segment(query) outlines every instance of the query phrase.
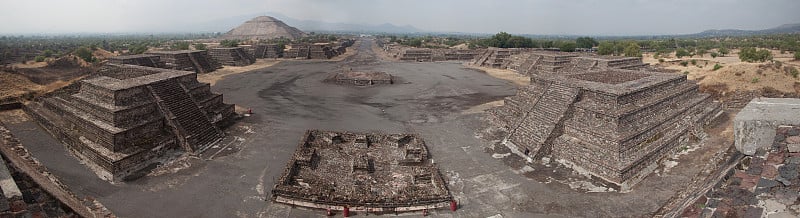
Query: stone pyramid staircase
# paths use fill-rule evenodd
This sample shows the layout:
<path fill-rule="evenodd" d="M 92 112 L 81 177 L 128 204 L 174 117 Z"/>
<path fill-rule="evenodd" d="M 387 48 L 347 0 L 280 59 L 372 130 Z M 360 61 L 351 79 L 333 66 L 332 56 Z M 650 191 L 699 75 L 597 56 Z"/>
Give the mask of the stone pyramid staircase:
<path fill-rule="evenodd" d="M 566 86 L 556 83 L 548 83 L 544 91 L 532 104 L 522 117 L 518 123 L 513 125 L 507 140 L 518 147 L 521 151 L 532 157 L 548 152 L 553 140 L 559 135 L 563 128 L 563 121 L 572 105 L 575 101 L 579 93 L 579 89 Z"/>
<path fill-rule="evenodd" d="M 200 152 L 221 138 L 223 134 L 216 126 L 212 124 L 208 117 L 204 114 L 177 80 L 166 80 L 161 82 L 150 85 L 149 88 L 158 102 L 159 107 L 166 116 L 169 126 L 173 127 L 183 146 L 188 152 Z"/>

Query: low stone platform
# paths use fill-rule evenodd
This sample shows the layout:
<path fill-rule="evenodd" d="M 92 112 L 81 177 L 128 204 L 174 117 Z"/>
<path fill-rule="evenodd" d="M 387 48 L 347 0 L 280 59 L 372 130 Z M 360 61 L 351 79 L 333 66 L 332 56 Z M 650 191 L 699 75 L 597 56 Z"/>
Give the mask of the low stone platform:
<path fill-rule="evenodd" d="M 393 76 L 385 72 L 360 72 L 349 71 L 345 72 L 341 72 L 331 75 L 324 81 L 345 85 L 365 86 L 376 85 L 380 85 L 393 84 L 394 80 Z"/>
<path fill-rule="evenodd" d="M 273 200 L 282 203 L 311 208 L 341 210 L 347 208 L 352 211 L 387 212 L 399 212 L 448 207 L 452 201 L 452 197 L 444 180 L 437 167 L 428 157 L 428 151 L 424 141 L 416 134 L 375 134 L 308 130 L 301 139 L 297 149 L 288 164 L 286 169 L 272 191 Z"/>

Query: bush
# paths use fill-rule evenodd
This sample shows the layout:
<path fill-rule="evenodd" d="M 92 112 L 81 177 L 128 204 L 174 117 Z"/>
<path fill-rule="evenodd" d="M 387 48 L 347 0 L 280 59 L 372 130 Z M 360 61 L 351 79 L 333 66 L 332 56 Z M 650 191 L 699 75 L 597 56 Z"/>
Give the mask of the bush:
<path fill-rule="evenodd" d="M 747 48 L 744 48 L 740 51 L 739 56 L 740 60 L 747 62 L 763 62 L 768 60 L 772 60 L 772 55 L 770 51 L 765 49 L 756 50 L 755 48 L 751 47 Z"/>
<path fill-rule="evenodd" d="M 691 61 L 692 66 L 693 65 L 697 65 L 697 61 L 693 59 Z"/>
<path fill-rule="evenodd" d="M 220 45 L 224 47 L 237 47 L 239 45 L 239 41 L 237 40 L 224 40 L 220 42 Z"/>
<path fill-rule="evenodd" d="M 45 56 L 36 56 L 34 60 L 37 62 L 43 62 L 45 60 Z"/>
<path fill-rule="evenodd" d="M 599 44 L 594 38 L 588 37 L 578 37 L 576 40 L 576 46 L 579 48 L 591 48 Z"/>
<path fill-rule="evenodd" d="M 666 61 L 662 58 L 660 58 L 658 59 L 659 63 L 663 63 Z"/>
<path fill-rule="evenodd" d="M 716 57 L 720 56 L 720 54 L 716 52 L 714 52 L 710 53 L 710 54 L 712 58 L 716 58 Z"/>
<path fill-rule="evenodd" d="M 681 65 L 685 67 L 688 66 L 688 61 L 681 61 L 680 64 Z"/>
<path fill-rule="evenodd" d="M 800 76 L 800 72 L 797 68 L 793 67 L 786 66 L 785 69 L 792 77 L 797 78 Z"/>
<path fill-rule="evenodd" d="M 721 69 L 723 66 L 717 63 L 718 64 L 715 64 L 712 70 L 713 71 L 715 71 Z"/>
<path fill-rule="evenodd" d="M 800 60 L 800 51 L 795 51 L 794 54 L 794 59 L 796 60 Z"/>
<path fill-rule="evenodd" d="M 761 78 L 755 77 L 751 80 L 751 83 L 758 83 L 760 79 Z"/>
<path fill-rule="evenodd" d="M 683 74 L 686 75 L 690 74 L 690 72 L 688 71 L 684 71 Z"/>
<path fill-rule="evenodd" d="M 196 43 L 195 45 L 194 43 L 194 48 L 197 50 L 206 50 L 207 48 L 207 46 L 205 44 L 201 43 Z"/>

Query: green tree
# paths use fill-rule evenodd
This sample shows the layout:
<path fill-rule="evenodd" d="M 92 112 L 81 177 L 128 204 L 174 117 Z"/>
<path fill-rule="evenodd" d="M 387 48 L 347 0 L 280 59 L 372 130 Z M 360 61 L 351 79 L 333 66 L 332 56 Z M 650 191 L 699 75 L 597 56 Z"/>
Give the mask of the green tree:
<path fill-rule="evenodd" d="M 702 57 L 707 53 L 709 52 L 705 49 L 699 48 L 701 49 L 697 49 L 696 54 L 700 56 L 701 57 Z"/>
<path fill-rule="evenodd" d="M 800 50 L 796 51 L 794 53 L 794 59 L 796 60 L 800 60 Z"/>
<path fill-rule="evenodd" d="M 572 42 L 562 42 L 559 47 L 560 51 L 565 52 L 574 52 L 576 48 L 576 43 Z"/>
<path fill-rule="evenodd" d="M 599 42 L 597 54 L 598 53 L 600 55 L 610 55 L 614 54 L 614 44 L 608 41 L 604 41 L 600 43 Z"/>
<path fill-rule="evenodd" d="M 750 47 L 746 47 L 748 48 L 744 48 L 739 52 L 739 56 L 740 60 L 747 62 L 763 62 L 768 60 L 772 60 L 773 57 L 770 51 L 765 49 L 761 49 L 757 50 L 756 48 Z"/>
<path fill-rule="evenodd" d="M 600 44 L 593 38 L 589 37 L 578 37 L 576 40 L 576 44 L 577 48 L 591 48 L 598 45 Z"/>
<path fill-rule="evenodd" d="M 690 56 L 690 53 L 685 49 L 681 48 L 676 50 L 676 56 L 677 58 L 681 58 L 686 56 Z"/>
<path fill-rule="evenodd" d="M 633 42 L 632 42 L 627 46 L 625 47 L 624 51 L 624 55 L 627 57 L 641 57 L 640 47 L 637 43 Z"/>
<path fill-rule="evenodd" d="M 201 43 L 196 43 L 195 45 L 194 43 L 194 48 L 197 50 L 206 50 L 207 48 L 205 44 Z"/>
<path fill-rule="evenodd" d="M 723 57 L 728 54 L 729 54 L 730 50 L 725 47 L 720 47 L 718 50 L 718 51 L 721 55 L 719 56 Z"/>
<path fill-rule="evenodd" d="M 177 42 L 176 42 L 171 45 L 171 49 L 174 50 L 188 50 L 190 45 L 190 43 L 186 41 L 179 41 Z"/>
<path fill-rule="evenodd" d="M 45 56 L 43 56 L 39 55 L 41 56 L 36 56 L 35 59 L 36 62 L 43 62 L 45 60 Z"/>
<path fill-rule="evenodd" d="M 51 50 L 48 49 L 44 51 L 42 55 L 45 57 L 50 57 L 52 56 L 54 52 Z"/>
<path fill-rule="evenodd" d="M 80 47 L 75 51 L 75 55 L 87 62 L 94 62 L 96 59 L 93 55 L 91 50 L 89 48 L 85 47 Z"/>

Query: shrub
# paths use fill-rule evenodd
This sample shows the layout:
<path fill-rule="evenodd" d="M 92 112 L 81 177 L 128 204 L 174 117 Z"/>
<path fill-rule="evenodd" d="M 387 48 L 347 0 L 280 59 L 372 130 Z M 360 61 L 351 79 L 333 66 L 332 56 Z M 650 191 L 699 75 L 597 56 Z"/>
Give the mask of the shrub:
<path fill-rule="evenodd" d="M 131 54 L 141 54 L 147 51 L 148 50 L 148 46 L 145 44 L 133 44 L 135 45 L 130 45 L 128 48 L 128 52 Z"/>
<path fill-rule="evenodd" d="M 43 62 L 45 60 L 45 56 L 36 56 L 35 59 L 36 62 Z"/>
<path fill-rule="evenodd" d="M 693 59 L 692 61 L 691 59 L 691 64 L 693 65 L 697 65 L 697 61 Z"/>
<path fill-rule="evenodd" d="M 758 83 L 760 79 L 761 78 L 755 77 L 751 80 L 751 83 Z"/>
<path fill-rule="evenodd" d="M 662 58 L 660 58 L 658 59 L 659 63 L 662 63 L 666 61 Z"/>
<path fill-rule="evenodd" d="M 686 75 L 690 74 L 690 72 L 688 71 L 684 71 L 683 74 Z"/>
<path fill-rule="evenodd" d="M 789 73 L 792 77 L 797 78 L 798 78 L 799 75 L 800 77 L 800 72 L 797 68 L 793 67 L 790 67 L 789 66 L 785 67 L 786 71 L 787 69 Z"/>
<path fill-rule="evenodd" d="M 800 60 L 800 50 L 796 51 L 794 53 L 794 59 L 796 60 Z"/>
<path fill-rule="evenodd" d="M 713 71 L 715 71 L 721 69 L 723 66 L 717 63 L 718 64 L 715 64 L 712 70 Z"/>
<path fill-rule="evenodd" d="M 716 58 L 716 57 L 720 56 L 719 53 L 715 52 L 714 52 L 710 53 L 710 54 L 712 58 Z"/>
<path fill-rule="evenodd" d="M 681 61 L 680 64 L 681 65 L 685 67 L 688 66 L 688 62 L 686 61 Z"/>

